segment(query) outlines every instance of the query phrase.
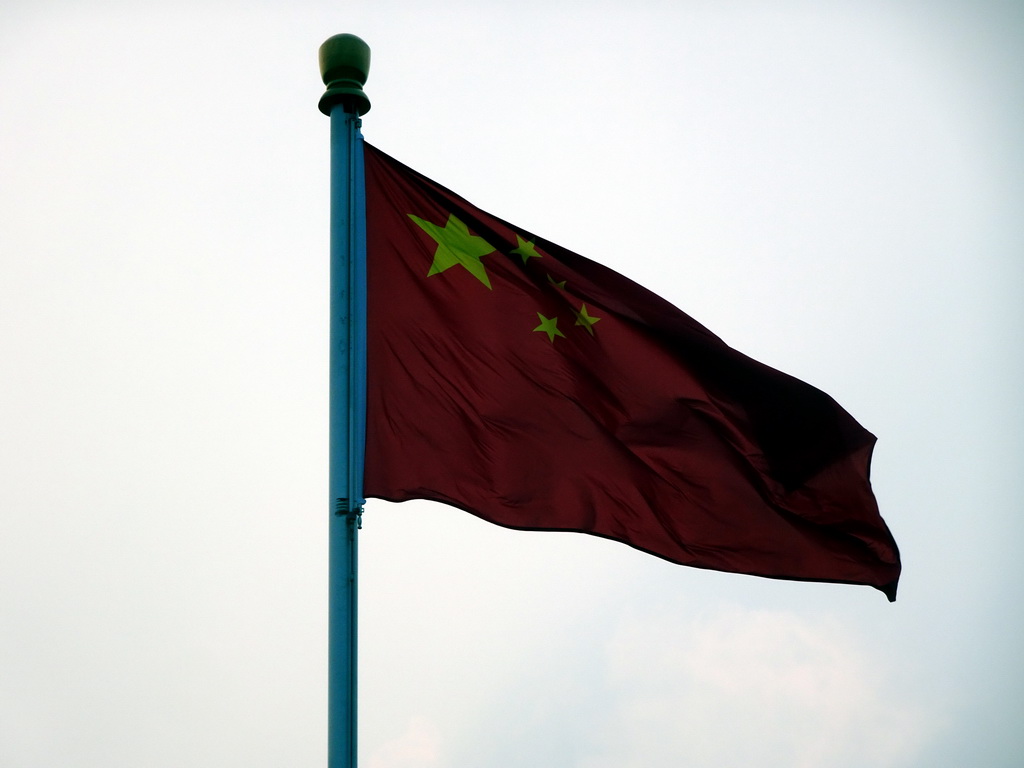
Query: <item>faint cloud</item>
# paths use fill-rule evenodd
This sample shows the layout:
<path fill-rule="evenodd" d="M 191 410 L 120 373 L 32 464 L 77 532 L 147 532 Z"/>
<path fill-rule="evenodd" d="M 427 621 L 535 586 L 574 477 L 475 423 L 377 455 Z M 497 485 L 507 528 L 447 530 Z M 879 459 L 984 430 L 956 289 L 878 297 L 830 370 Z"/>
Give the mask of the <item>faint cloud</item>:
<path fill-rule="evenodd" d="M 368 764 L 369 768 L 429 768 L 440 765 L 440 754 L 441 740 L 439 730 L 433 722 L 421 716 L 415 716 L 410 719 L 404 733 L 385 743 L 370 756 Z"/>
<path fill-rule="evenodd" d="M 645 767 L 677 765 L 683 757 L 690 766 L 752 765 L 803 768 L 871 766 L 879 768 L 910 765 L 938 724 L 923 706 L 906 700 L 886 682 L 885 675 L 838 623 L 806 619 L 789 613 L 727 609 L 707 619 L 687 624 L 661 618 L 630 623 L 610 644 L 609 670 L 621 704 L 609 717 L 619 738 L 585 763 L 589 768 L 640 765 L 635 756 L 643 754 Z"/>

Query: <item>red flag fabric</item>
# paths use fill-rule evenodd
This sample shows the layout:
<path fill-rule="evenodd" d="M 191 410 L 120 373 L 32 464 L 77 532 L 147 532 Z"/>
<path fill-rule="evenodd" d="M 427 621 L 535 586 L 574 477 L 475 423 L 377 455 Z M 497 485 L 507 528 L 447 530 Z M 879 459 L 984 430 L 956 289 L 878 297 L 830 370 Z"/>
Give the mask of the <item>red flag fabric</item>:
<path fill-rule="evenodd" d="M 366 144 L 368 386 L 365 495 L 395 501 L 430 499 L 458 507 L 494 523 L 517 529 L 579 531 L 609 538 L 683 565 L 777 578 L 872 585 L 894 600 L 901 567 L 897 545 L 881 517 L 869 483 L 869 464 L 875 438 L 824 392 L 740 354 L 674 306 L 621 275 L 487 213 L 373 147 Z"/>

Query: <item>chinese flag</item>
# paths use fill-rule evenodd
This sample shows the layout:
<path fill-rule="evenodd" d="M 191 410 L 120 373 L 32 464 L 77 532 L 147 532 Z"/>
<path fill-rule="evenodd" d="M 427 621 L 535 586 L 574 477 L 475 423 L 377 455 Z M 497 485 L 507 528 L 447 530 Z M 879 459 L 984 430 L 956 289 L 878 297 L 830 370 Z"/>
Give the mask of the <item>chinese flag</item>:
<path fill-rule="evenodd" d="M 368 389 L 365 494 L 388 500 L 429 499 L 453 505 L 499 525 L 517 529 L 579 531 L 609 538 L 683 565 L 776 578 L 866 584 L 894 599 L 901 566 L 897 546 L 880 514 L 868 480 L 874 437 L 824 392 L 740 354 L 680 310 L 625 277 L 487 213 L 367 144 L 365 148 L 368 281 Z"/>

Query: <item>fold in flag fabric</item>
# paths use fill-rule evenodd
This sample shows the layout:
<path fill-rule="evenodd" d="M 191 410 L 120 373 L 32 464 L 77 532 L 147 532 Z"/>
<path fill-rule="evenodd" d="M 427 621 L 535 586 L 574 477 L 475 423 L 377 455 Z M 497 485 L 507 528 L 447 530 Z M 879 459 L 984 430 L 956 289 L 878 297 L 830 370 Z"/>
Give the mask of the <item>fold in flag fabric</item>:
<path fill-rule="evenodd" d="M 368 144 L 365 148 L 367 231 L 367 428 L 364 494 L 391 501 L 426 499 L 450 504 L 499 525 L 516 529 L 576 531 L 609 538 L 682 565 L 784 579 L 864 584 L 878 588 L 894 601 L 901 567 L 897 545 L 880 515 L 868 478 L 875 438 L 824 392 L 740 354 L 676 307 L 621 275 L 487 213 Z"/>

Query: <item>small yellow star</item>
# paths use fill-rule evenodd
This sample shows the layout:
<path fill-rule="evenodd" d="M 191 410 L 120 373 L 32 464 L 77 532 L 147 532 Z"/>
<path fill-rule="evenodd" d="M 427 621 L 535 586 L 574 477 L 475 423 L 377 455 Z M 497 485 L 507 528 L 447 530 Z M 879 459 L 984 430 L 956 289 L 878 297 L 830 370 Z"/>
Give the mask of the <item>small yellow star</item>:
<path fill-rule="evenodd" d="M 544 332 L 549 336 L 549 341 L 553 343 L 554 337 L 557 336 L 565 338 L 564 334 L 557 328 L 558 317 L 548 318 L 538 312 L 537 314 L 541 322 L 539 326 L 534 329 L 534 332 Z"/>
<path fill-rule="evenodd" d="M 542 258 L 541 254 L 536 252 L 533 240 L 527 241 L 523 240 L 517 233 L 516 238 L 518 247 L 509 252 L 521 256 L 525 265 L 530 258 Z"/>
<path fill-rule="evenodd" d="M 548 273 L 548 280 L 550 283 L 563 290 L 565 290 L 566 282 L 565 280 L 557 281 Z"/>
<path fill-rule="evenodd" d="M 576 317 L 575 325 L 579 326 L 581 325 L 592 335 L 594 335 L 593 325 L 601 319 L 601 318 L 591 316 L 587 311 L 585 303 L 581 305 L 581 309 L 577 312 L 574 310 Z"/>

